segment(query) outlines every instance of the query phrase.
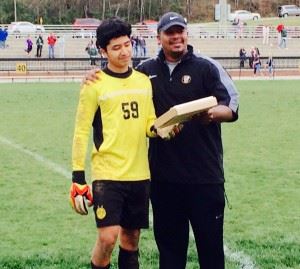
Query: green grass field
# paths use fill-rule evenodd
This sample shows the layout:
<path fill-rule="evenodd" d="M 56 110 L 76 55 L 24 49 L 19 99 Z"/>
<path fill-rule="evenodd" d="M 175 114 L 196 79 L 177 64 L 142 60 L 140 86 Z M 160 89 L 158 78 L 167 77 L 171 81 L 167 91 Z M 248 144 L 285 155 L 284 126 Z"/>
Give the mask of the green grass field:
<path fill-rule="evenodd" d="M 74 83 L 0 84 L 0 191 L 1 195 L 0 220 L 0 269 L 78 269 L 89 268 L 90 255 L 96 235 L 93 213 L 85 217 L 75 214 L 70 208 L 68 200 L 71 172 L 71 147 L 75 114 L 79 89 L 79 84 Z M 223 124 L 223 136 L 225 157 L 226 189 L 231 209 L 226 208 L 225 225 L 226 263 L 227 269 L 245 268 L 250 269 L 300 269 L 300 153 L 300 126 L 299 122 L 300 108 L 299 81 L 237 81 L 237 85 L 240 93 L 240 120 L 232 124 Z M 141 269 L 157 269 L 157 252 L 151 229 L 143 232 L 141 240 Z M 195 247 L 191 239 L 187 269 L 198 269 Z M 115 253 L 113 259 L 113 269 L 117 268 Z"/>

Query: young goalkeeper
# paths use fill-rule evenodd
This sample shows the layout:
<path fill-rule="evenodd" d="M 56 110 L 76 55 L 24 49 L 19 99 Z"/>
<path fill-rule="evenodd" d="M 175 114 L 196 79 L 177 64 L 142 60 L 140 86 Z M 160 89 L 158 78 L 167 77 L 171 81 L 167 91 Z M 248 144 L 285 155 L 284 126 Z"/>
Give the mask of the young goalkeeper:
<path fill-rule="evenodd" d="M 130 39 L 131 31 L 131 26 L 118 18 L 114 18 L 103 21 L 97 29 L 97 43 L 100 47 L 102 53 L 108 60 L 108 65 L 103 71 L 101 78 L 94 83 L 82 86 L 77 112 L 72 151 L 72 165 L 73 171 L 70 198 L 73 207 L 78 214 L 88 214 L 82 199 L 87 198 L 94 208 L 95 217 L 98 234 L 91 258 L 91 269 L 110 269 L 110 259 L 118 237 L 120 241 L 118 263 L 119 269 L 139 269 L 138 254 L 138 245 L 141 228 L 148 228 L 150 174 L 148 165 L 146 136 L 152 137 L 157 136 L 152 127 L 156 117 L 152 101 L 152 91 L 151 84 L 147 76 L 129 67 L 132 55 L 132 48 Z M 86 182 L 84 168 L 85 159 L 91 126 L 93 126 L 92 177 L 92 194 Z"/>

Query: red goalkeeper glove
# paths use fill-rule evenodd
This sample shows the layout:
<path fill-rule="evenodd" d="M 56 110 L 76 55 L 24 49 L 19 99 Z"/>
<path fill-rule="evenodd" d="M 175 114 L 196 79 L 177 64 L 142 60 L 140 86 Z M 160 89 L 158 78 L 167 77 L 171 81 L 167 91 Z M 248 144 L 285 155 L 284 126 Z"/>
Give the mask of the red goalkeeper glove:
<path fill-rule="evenodd" d="M 93 204 L 92 192 L 87 184 L 81 184 L 73 182 L 70 189 L 70 202 L 73 209 L 79 214 L 83 215 L 87 215 L 88 211 L 86 205 L 86 199 L 87 201 L 87 205 L 90 206 Z"/>

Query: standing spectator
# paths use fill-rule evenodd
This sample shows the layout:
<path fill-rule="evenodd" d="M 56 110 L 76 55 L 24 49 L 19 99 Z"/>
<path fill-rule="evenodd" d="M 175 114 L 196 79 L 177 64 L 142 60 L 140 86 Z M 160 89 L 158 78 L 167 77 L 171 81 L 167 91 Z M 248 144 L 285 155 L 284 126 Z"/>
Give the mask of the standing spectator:
<path fill-rule="evenodd" d="M 98 54 L 98 50 L 96 46 L 93 41 L 92 39 L 88 44 L 85 50 L 86 50 L 88 54 L 90 57 L 90 64 L 94 66 L 96 65 L 96 59 Z"/>
<path fill-rule="evenodd" d="M 249 57 L 249 66 L 252 70 L 253 67 L 253 64 L 255 52 L 255 48 L 253 47 L 251 47 Z"/>
<path fill-rule="evenodd" d="M 5 37 L 4 33 L 4 29 L 3 31 L 2 27 L 0 27 L 0 48 L 5 48 L 4 35 Z"/>
<path fill-rule="evenodd" d="M 287 31 L 285 27 L 284 26 L 281 30 L 280 35 L 281 33 L 281 40 L 279 46 L 280 48 L 284 48 L 287 49 Z"/>
<path fill-rule="evenodd" d="M 146 45 L 146 41 L 144 37 L 142 36 L 140 36 L 139 39 L 140 55 L 142 57 L 146 57 L 147 51 Z"/>
<path fill-rule="evenodd" d="M 262 75 L 261 70 L 261 66 L 260 53 L 258 48 L 255 48 L 254 51 L 253 67 L 254 77 L 257 73 L 258 74 Z"/>
<path fill-rule="evenodd" d="M 2 44 L 3 48 L 6 48 L 7 44 L 6 46 L 6 42 L 8 35 L 7 28 L 5 27 L 2 34 Z"/>
<path fill-rule="evenodd" d="M 247 59 L 247 53 L 245 49 L 246 48 L 241 48 L 239 52 L 240 64 L 240 68 L 244 68 L 244 64 Z"/>
<path fill-rule="evenodd" d="M 236 17 L 233 22 L 232 24 L 236 26 L 236 37 L 238 38 L 242 38 L 243 34 L 244 23 L 243 22 L 239 17 Z"/>
<path fill-rule="evenodd" d="M 267 25 L 263 25 L 262 31 L 263 37 L 263 41 L 261 42 L 265 45 L 268 45 L 269 43 L 269 37 L 270 27 Z"/>
<path fill-rule="evenodd" d="M 48 43 L 48 47 L 49 51 L 48 56 L 50 58 L 54 58 L 55 54 L 54 55 L 54 50 L 57 39 L 55 35 L 53 34 L 55 33 L 50 33 L 50 34 L 47 39 Z"/>
<path fill-rule="evenodd" d="M 134 35 L 131 36 L 131 41 L 133 52 L 133 57 L 138 57 L 138 38 Z"/>
<path fill-rule="evenodd" d="M 238 31 L 238 36 L 239 38 L 243 38 L 244 23 L 241 19 L 238 19 L 238 25 L 237 23 Z"/>
<path fill-rule="evenodd" d="M 274 63 L 273 58 L 271 55 L 267 58 L 269 59 L 266 61 L 266 67 L 268 70 L 269 77 L 271 78 L 274 73 Z"/>
<path fill-rule="evenodd" d="M 284 25 L 282 24 L 278 24 L 276 28 L 277 32 L 277 45 L 280 46 L 281 40 L 281 32 L 284 27 Z"/>
<path fill-rule="evenodd" d="M 25 51 L 26 51 L 29 56 L 31 52 L 33 47 L 33 43 L 29 35 L 28 38 L 26 40 L 25 47 Z"/>
<path fill-rule="evenodd" d="M 38 39 L 37 37 L 36 44 L 37 48 L 36 57 L 41 57 L 42 53 L 42 50 L 44 42 L 43 38 L 41 34 L 39 34 Z"/>

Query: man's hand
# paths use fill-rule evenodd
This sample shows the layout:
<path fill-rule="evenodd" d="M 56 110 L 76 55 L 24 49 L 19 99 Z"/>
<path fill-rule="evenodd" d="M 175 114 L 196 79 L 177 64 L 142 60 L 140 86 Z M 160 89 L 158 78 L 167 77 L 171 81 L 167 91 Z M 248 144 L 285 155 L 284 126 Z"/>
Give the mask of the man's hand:
<path fill-rule="evenodd" d="M 98 79 L 100 79 L 100 78 L 99 74 L 101 73 L 101 69 L 99 68 L 94 68 L 96 69 L 92 69 L 88 71 L 87 72 L 81 83 L 81 86 L 85 85 L 89 85 L 89 84 L 94 82 Z"/>
<path fill-rule="evenodd" d="M 210 124 L 214 119 L 214 115 L 212 110 L 210 108 L 210 110 L 202 112 L 201 113 L 196 115 L 195 118 L 196 118 L 202 123 L 200 124 L 206 125 Z"/>
<path fill-rule="evenodd" d="M 214 122 L 224 122 L 232 120 L 233 117 L 232 110 L 228 107 L 224 105 L 218 105 L 216 106 L 211 108 L 207 111 L 201 113 L 195 116 L 201 123 L 206 125 L 211 123 Z"/>
<path fill-rule="evenodd" d="M 176 125 L 171 125 L 163 128 L 159 128 L 155 129 L 156 134 L 165 140 L 169 140 L 173 138 L 178 134 L 179 134 L 183 127 L 183 124 L 174 124 Z"/>
<path fill-rule="evenodd" d="M 73 182 L 70 189 L 70 202 L 73 209 L 79 214 L 83 215 L 87 215 L 88 213 L 87 206 L 86 208 L 85 200 L 88 200 L 88 206 L 90 206 L 93 204 L 93 200 L 91 191 L 88 185 L 86 184 L 83 185 L 76 183 Z"/>

